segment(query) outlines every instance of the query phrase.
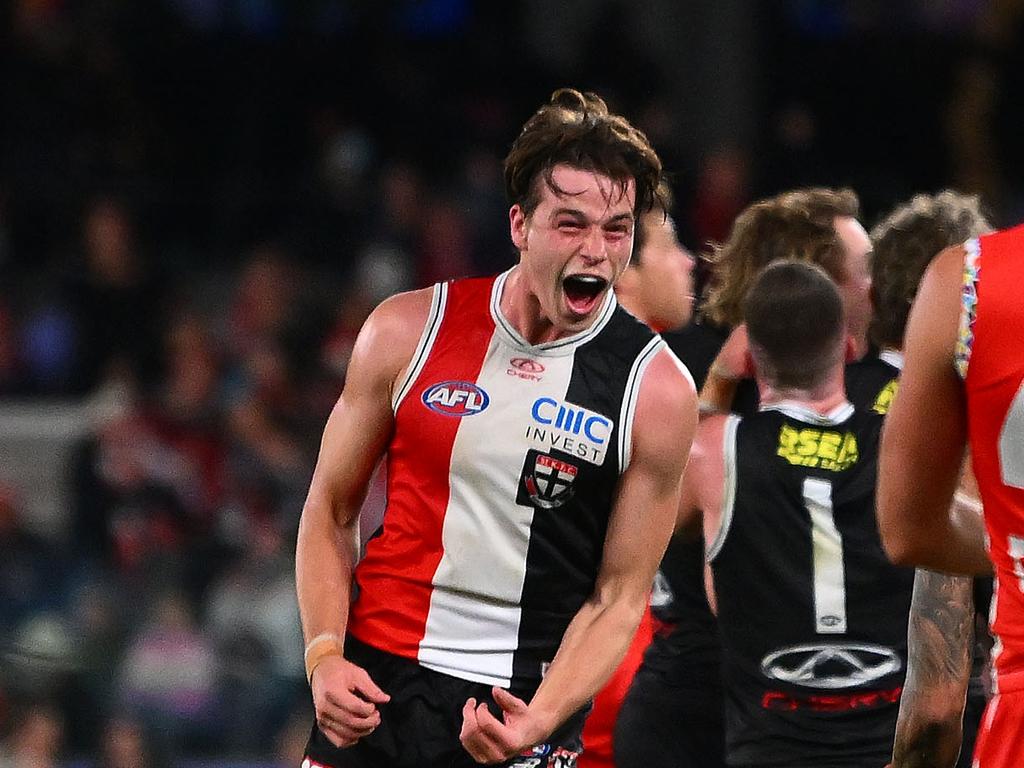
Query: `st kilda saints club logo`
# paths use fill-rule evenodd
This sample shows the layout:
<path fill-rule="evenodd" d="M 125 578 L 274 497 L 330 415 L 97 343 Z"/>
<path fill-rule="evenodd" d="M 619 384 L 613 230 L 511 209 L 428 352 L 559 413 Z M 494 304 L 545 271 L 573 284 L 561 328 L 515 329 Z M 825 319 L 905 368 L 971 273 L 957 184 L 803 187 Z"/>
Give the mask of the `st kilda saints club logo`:
<path fill-rule="evenodd" d="M 535 450 L 530 450 L 527 454 L 520 480 L 517 504 L 548 510 L 560 507 L 573 497 L 575 490 L 574 486 L 579 470 L 576 465 Z"/>

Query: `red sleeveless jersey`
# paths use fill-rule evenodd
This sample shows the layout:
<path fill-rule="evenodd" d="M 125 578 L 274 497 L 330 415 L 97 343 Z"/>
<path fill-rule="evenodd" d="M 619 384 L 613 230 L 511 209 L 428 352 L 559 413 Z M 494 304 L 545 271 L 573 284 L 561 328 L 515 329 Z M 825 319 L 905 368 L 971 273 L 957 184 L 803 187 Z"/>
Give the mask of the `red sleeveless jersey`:
<path fill-rule="evenodd" d="M 1024 279 L 1024 226 L 981 237 L 967 243 L 963 290 L 964 298 L 958 361 L 965 376 L 969 438 L 973 465 L 982 497 L 990 554 L 995 569 L 996 585 L 991 616 L 991 628 L 997 639 L 992 655 L 996 690 L 1002 694 L 1024 687 L 1024 296 L 1020 295 Z"/>

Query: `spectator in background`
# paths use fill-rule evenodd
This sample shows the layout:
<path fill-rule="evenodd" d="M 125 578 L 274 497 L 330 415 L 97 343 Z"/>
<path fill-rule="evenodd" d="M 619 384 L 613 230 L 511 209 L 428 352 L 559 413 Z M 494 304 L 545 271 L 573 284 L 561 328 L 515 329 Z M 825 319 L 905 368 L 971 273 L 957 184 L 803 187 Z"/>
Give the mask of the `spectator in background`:
<path fill-rule="evenodd" d="M 76 394 L 87 393 L 112 380 L 120 380 L 145 387 L 154 381 L 159 357 L 159 331 L 164 301 L 164 289 L 158 278 L 151 272 L 139 253 L 134 221 L 126 205 L 120 199 L 100 195 L 87 203 L 82 224 L 82 248 L 81 271 L 76 270 L 68 282 L 65 301 L 71 309 L 76 336 L 75 373 L 71 380 Z"/>
<path fill-rule="evenodd" d="M 301 656 L 302 638 L 298 620 L 298 609 L 291 570 L 290 543 L 275 526 L 266 521 L 252 521 L 244 541 L 245 549 L 212 586 L 205 601 L 206 628 L 217 647 L 219 659 L 219 730 L 227 748 L 237 753 L 250 749 L 265 751 L 272 747 L 272 737 L 281 726 L 296 698 L 304 693 Z"/>
<path fill-rule="evenodd" d="M 209 639 L 200 630 L 193 617 L 192 609 L 184 595 L 172 589 L 154 600 L 147 623 L 128 647 L 118 677 L 119 705 L 137 711 L 143 723 L 161 736 L 169 750 L 202 750 L 209 742 L 209 734 L 217 717 L 215 693 L 216 675 L 216 654 Z"/>
<path fill-rule="evenodd" d="M 61 607 L 65 596 L 66 574 L 63 565 L 68 560 L 53 543 L 31 531 L 24 524 L 16 493 L 12 488 L 0 485 L 0 586 L 0 633 L 9 633 L 23 620 L 35 614 Z"/>
<path fill-rule="evenodd" d="M 103 426 L 85 449 L 79 488 L 76 532 L 97 551 L 107 553 L 123 573 L 154 572 L 156 564 L 165 563 L 178 570 L 201 567 L 186 557 L 195 537 L 207 535 L 213 527 L 216 514 L 225 497 L 226 444 L 221 436 L 219 358 L 211 336 L 198 317 L 187 314 L 178 317 L 166 332 L 163 362 L 164 382 L 148 396 L 136 396 L 122 415 Z"/>
<path fill-rule="evenodd" d="M 103 729 L 100 743 L 99 756 L 94 768 L 156 768 L 161 765 L 140 721 L 129 715 L 116 715 L 107 721 Z"/>
<path fill-rule="evenodd" d="M 14 716 L 14 722 L 10 733 L 0 746 L 0 766 L 7 768 L 55 768 L 59 765 L 64 735 L 64 721 L 59 712 L 47 703 L 35 703 L 27 706 L 21 713 Z"/>

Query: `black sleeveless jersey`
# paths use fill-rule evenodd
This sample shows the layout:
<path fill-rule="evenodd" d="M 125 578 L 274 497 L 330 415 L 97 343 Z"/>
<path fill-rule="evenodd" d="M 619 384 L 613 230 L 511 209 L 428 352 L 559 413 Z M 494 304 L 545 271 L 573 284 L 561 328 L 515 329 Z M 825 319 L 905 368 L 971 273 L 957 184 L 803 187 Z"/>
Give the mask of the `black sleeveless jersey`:
<path fill-rule="evenodd" d="M 851 403 L 858 409 L 867 410 L 883 415 L 887 414 L 898 388 L 899 375 L 902 368 L 902 354 L 891 350 L 885 350 L 876 354 L 870 354 L 861 360 L 845 366 L 845 378 L 847 395 Z"/>
<path fill-rule="evenodd" d="M 726 482 L 721 529 L 708 551 L 713 570 L 723 648 L 723 674 L 726 693 L 726 752 L 729 765 L 792 766 L 882 766 L 890 753 L 905 670 L 907 621 L 914 571 L 891 565 L 883 552 L 876 525 L 874 502 L 881 417 L 846 404 L 825 418 L 797 405 L 781 404 L 744 418 L 729 416 L 725 438 Z"/>

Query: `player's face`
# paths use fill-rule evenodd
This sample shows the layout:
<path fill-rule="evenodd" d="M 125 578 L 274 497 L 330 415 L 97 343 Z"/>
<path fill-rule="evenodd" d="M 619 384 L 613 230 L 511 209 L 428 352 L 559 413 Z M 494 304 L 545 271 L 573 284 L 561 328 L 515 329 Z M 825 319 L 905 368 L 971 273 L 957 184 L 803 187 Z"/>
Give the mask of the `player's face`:
<path fill-rule="evenodd" d="M 872 246 L 868 235 L 861 224 L 854 217 L 836 217 L 835 228 L 845 250 L 844 275 L 838 286 L 843 299 L 848 329 L 857 346 L 859 354 L 866 350 L 867 330 L 871 315 L 871 305 L 870 292 L 872 282 L 870 261 Z"/>
<path fill-rule="evenodd" d="M 623 185 L 603 175 L 558 164 L 552 172 L 553 189 L 541 180 L 540 203 L 528 216 L 518 204 L 511 207 L 510 216 L 512 240 L 521 253 L 520 265 L 526 289 L 539 306 L 541 317 L 563 332 L 571 333 L 585 329 L 595 318 L 607 293 L 628 264 L 633 242 L 635 183 L 631 180 Z"/>
<path fill-rule="evenodd" d="M 639 296 L 647 321 L 658 330 L 673 330 L 686 324 L 691 316 L 693 304 L 693 271 L 694 261 L 691 255 L 678 241 L 673 220 L 657 210 L 643 215 L 647 236 L 635 267 L 639 281 Z"/>

